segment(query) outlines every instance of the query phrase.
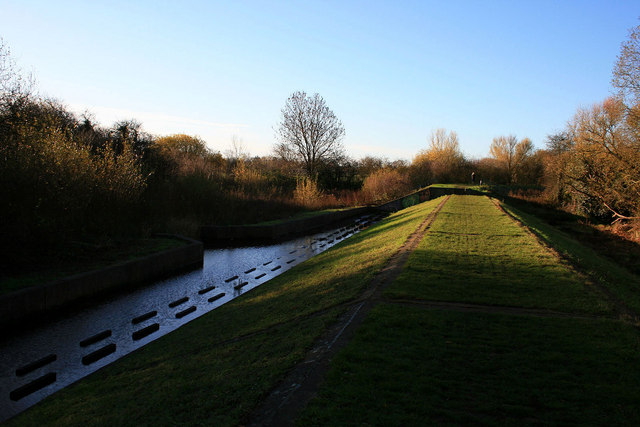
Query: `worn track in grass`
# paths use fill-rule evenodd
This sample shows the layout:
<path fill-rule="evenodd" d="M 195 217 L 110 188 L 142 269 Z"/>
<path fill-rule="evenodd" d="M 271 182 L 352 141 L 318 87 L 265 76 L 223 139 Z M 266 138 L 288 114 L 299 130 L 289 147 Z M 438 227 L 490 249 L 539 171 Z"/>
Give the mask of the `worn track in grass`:
<path fill-rule="evenodd" d="M 579 314 L 550 310 L 494 305 L 444 302 L 440 301 L 387 299 L 382 297 L 382 290 L 393 282 L 401 272 L 410 254 L 415 250 L 445 204 L 449 199 L 449 195 L 431 212 L 390 259 L 385 267 L 376 275 L 362 295 L 357 299 L 342 305 L 348 307 L 347 311 L 339 318 L 338 322 L 319 339 L 308 353 L 304 361 L 298 364 L 280 384 L 276 386 L 247 421 L 248 426 L 284 426 L 293 425 L 297 417 L 315 395 L 329 368 L 330 362 L 340 349 L 347 345 L 371 308 L 379 303 L 422 307 L 426 309 L 439 309 L 466 312 L 480 312 L 552 318 L 567 318 L 584 319 L 605 318 L 605 316 Z M 544 247 L 564 262 L 570 265 L 573 270 L 591 284 L 616 306 L 617 311 L 616 316 L 621 320 L 634 323 L 638 321 L 638 316 L 595 280 L 591 280 L 569 259 L 554 249 L 540 236 L 525 224 L 505 210 L 494 200 L 495 206 L 531 235 Z"/>
<path fill-rule="evenodd" d="M 303 361 L 296 366 L 271 392 L 247 421 L 248 426 L 282 426 L 293 425 L 297 416 L 314 396 L 329 367 L 330 362 L 334 355 L 349 342 L 371 308 L 377 304 L 382 290 L 394 281 L 401 272 L 410 254 L 416 248 L 435 219 L 451 196 L 446 196 L 443 200 L 425 219 L 408 238 L 377 275 L 373 279 L 361 296 L 356 301 L 350 302 L 351 306 L 327 332 L 316 342 Z"/>

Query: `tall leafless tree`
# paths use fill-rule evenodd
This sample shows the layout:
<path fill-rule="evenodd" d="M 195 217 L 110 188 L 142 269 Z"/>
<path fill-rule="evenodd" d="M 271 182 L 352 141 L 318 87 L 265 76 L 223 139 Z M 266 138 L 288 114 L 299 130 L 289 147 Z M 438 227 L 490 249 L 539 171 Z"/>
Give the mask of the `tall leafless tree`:
<path fill-rule="evenodd" d="M 534 149 L 532 142 L 529 138 L 525 138 L 520 141 L 513 135 L 506 136 L 502 136 L 494 138 L 490 147 L 490 153 L 492 157 L 502 164 L 506 171 L 510 183 L 517 181 L 517 176 L 520 168 L 527 158 L 533 153 Z"/>
<path fill-rule="evenodd" d="M 342 141 L 345 134 L 345 130 L 341 122 L 327 106 L 323 98 L 317 93 L 309 97 L 304 91 L 297 91 L 290 96 L 281 112 L 281 120 L 278 124 L 276 131 L 279 142 L 275 147 L 276 154 L 283 158 L 288 159 L 294 158 L 303 162 L 307 173 L 312 177 L 316 174 L 319 164 L 324 160 L 341 154 L 343 150 Z"/>
<path fill-rule="evenodd" d="M 640 100 L 640 24 L 630 31 L 628 40 L 623 43 L 615 65 L 613 71 L 612 84 L 626 100 L 628 104 L 632 105 L 636 103 Z"/>

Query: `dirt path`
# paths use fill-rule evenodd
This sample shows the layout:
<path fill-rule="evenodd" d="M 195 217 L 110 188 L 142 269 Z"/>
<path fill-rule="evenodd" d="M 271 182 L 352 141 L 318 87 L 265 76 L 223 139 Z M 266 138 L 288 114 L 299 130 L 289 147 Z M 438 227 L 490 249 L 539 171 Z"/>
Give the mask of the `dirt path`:
<path fill-rule="evenodd" d="M 249 418 L 247 426 L 286 426 L 293 425 L 297 417 L 315 395 L 328 369 L 332 359 L 351 339 L 371 308 L 380 302 L 381 291 L 393 282 L 401 272 L 409 256 L 416 248 L 450 196 L 446 196 L 444 200 L 430 213 L 389 260 L 386 265 L 373 279 L 365 291 L 326 333 L 316 342 L 303 361 L 296 366 L 280 384 L 276 386 Z"/>

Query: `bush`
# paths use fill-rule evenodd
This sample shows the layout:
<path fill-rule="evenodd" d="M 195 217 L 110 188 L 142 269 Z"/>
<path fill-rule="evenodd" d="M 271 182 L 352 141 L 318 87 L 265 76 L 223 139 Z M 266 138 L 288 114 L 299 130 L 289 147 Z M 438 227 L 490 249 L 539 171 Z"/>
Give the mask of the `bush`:
<path fill-rule="evenodd" d="M 97 153 L 92 152 L 92 148 L 78 142 L 75 137 L 77 122 L 73 116 L 62 108 L 47 100 L 32 100 L 25 103 L 5 102 L 0 113 L 0 127 L 10 130 L 0 135 L 0 196 L 2 200 L 0 234 L 4 249 L 9 245 L 20 248 L 14 254 L 3 254 L 7 263 L 24 256 L 51 250 L 63 242 L 82 237 L 88 232 L 103 235 L 122 233 L 123 224 L 129 230 L 132 218 L 139 210 L 139 201 L 146 184 L 139 161 L 130 149 L 126 148 L 118 155 L 110 147 L 104 147 Z"/>
<path fill-rule="evenodd" d="M 322 204 L 323 194 L 320 190 L 316 181 L 306 177 L 298 179 L 296 187 L 293 197 L 295 202 L 300 206 L 309 209 L 318 209 Z"/>
<path fill-rule="evenodd" d="M 411 187 L 407 175 L 391 169 L 383 169 L 374 172 L 364 180 L 362 192 L 364 199 L 367 203 L 382 203 L 402 196 L 408 193 Z"/>

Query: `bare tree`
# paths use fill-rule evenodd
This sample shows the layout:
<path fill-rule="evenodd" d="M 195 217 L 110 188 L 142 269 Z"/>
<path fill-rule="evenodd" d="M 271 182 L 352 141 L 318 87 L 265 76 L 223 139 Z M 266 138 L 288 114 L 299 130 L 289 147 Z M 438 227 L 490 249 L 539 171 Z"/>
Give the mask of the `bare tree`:
<path fill-rule="evenodd" d="M 10 49 L 1 37 L 0 40 L 0 97 L 5 102 L 10 99 L 14 99 L 18 97 L 27 98 L 33 94 L 35 83 L 34 79 L 32 75 L 24 76 L 12 57 Z"/>
<path fill-rule="evenodd" d="M 640 98 L 640 25 L 632 29 L 629 34 L 629 39 L 623 43 L 615 65 L 613 71 L 612 85 L 618 89 L 621 95 L 631 104 L 635 104 Z"/>
<path fill-rule="evenodd" d="M 465 164 L 465 160 L 459 146 L 459 141 L 456 131 L 447 132 L 446 129 L 440 128 L 431 132 L 428 149 L 420 151 L 413 160 L 412 164 L 414 184 L 420 186 L 424 186 L 431 182 L 453 182 L 460 181 Z"/>
<path fill-rule="evenodd" d="M 307 173 L 311 176 L 315 175 L 321 161 L 341 154 L 343 150 L 342 145 L 342 139 L 345 134 L 345 130 L 341 122 L 327 106 L 323 98 L 317 93 L 312 96 L 307 96 L 306 92 L 298 91 L 292 94 L 281 111 L 282 115 L 281 120 L 276 130 L 277 136 L 280 141 L 275 147 L 276 154 L 283 158 L 289 159 L 294 158 L 303 162 Z"/>
<path fill-rule="evenodd" d="M 234 134 L 231 138 L 230 149 L 225 150 L 224 154 L 227 159 L 233 162 L 244 160 L 250 157 L 250 153 L 246 150 L 243 139 Z"/>
<path fill-rule="evenodd" d="M 494 138 L 490 148 L 490 155 L 506 168 L 507 175 L 510 183 L 516 181 L 519 169 L 525 161 L 533 152 L 533 144 L 529 138 L 525 138 L 519 141 L 512 134 L 506 137 L 502 136 Z"/>

